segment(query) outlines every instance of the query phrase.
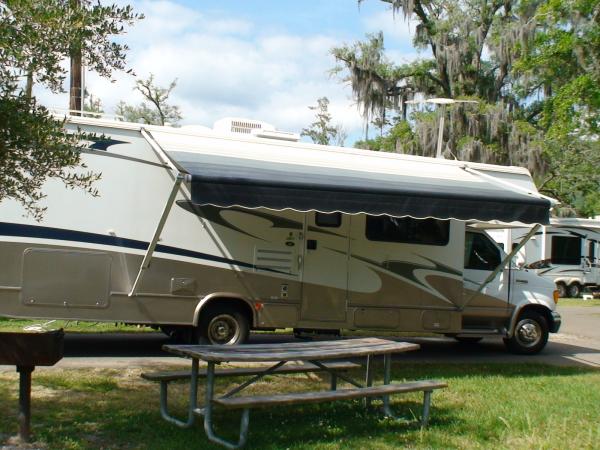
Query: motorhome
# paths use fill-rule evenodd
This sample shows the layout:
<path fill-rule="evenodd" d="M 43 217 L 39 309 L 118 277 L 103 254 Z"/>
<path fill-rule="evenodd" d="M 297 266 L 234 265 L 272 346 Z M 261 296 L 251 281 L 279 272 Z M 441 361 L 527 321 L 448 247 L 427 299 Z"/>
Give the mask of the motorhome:
<path fill-rule="evenodd" d="M 503 337 L 510 349 L 523 353 L 537 353 L 560 325 L 553 284 L 528 270 L 518 270 L 488 235 L 470 225 L 490 222 L 521 225 L 547 223 L 553 201 L 539 194 L 526 169 L 299 143 L 297 135 L 279 132 L 261 121 L 223 120 L 214 127 L 161 127 L 75 116 L 67 118 L 66 130 L 81 130 L 98 135 L 81 153 L 87 168 L 102 175 L 96 185 L 100 196 L 93 197 L 80 190 L 66 190 L 60 181 L 50 180 L 44 186 L 46 213 L 38 223 L 14 200 L 0 202 L 0 315 L 15 318 L 46 318 L 150 324 L 170 333 L 187 334 L 190 339 L 218 344 L 240 344 L 248 337 L 249 330 L 288 328 L 319 331 L 349 329 L 432 332 L 472 341 L 491 334 Z"/>
<path fill-rule="evenodd" d="M 541 227 L 516 256 L 516 263 L 535 271 L 539 275 L 554 282 L 559 293 L 560 297 L 579 297 L 585 289 L 596 291 L 600 289 L 600 220 L 596 219 L 568 218 L 552 218 L 549 225 Z M 506 248 L 517 244 L 525 234 L 529 233 L 529 228 L 514 228 L 516 229 L 495 230 L 489 233 L 502 246 Z"/>

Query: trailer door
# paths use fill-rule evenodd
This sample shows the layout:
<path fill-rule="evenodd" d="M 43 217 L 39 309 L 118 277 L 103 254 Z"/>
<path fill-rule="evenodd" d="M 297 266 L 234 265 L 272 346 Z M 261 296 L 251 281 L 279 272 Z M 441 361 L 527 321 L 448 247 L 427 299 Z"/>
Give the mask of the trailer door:
<path fill-rule="evenodd" d="M 480 284 L 484 282 L 491 272 L 499 265 L 503 258 L 500 248 L 484 233 L 467 231 L 465 238 L 465 265 L 464 272 L 465 294 L 465 301 L 468 301 L 477 290 Z M 482 324 L 489 319 L 504 317 L 509 313 L 510 273 L 510 264 L 474 298 L 467 304 L 467 310 L 481 317 Z"/>
<path fill-rule="evenodd" d="M 347 287 L 348 279 L 348 258 L 349 240 L 348 233 L 350 221 L 350 216 L 339 213 L 328 214 L 316 212 L 310 212 L 306 214 L 304 249 L 304 257 L 302 275 L 302 297 L 301 320 L 333 322 L 342 322 L 346 320 Z"/>

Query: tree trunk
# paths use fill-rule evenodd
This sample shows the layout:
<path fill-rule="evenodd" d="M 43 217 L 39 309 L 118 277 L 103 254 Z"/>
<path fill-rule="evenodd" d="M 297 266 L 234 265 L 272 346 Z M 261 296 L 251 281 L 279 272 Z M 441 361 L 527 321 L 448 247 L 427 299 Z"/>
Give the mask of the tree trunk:
<path fill-rule="evenodd" d="M 69 109 L 75 111 L 83 111 L 82 94 L 82 52 L 80 43 L 75 43 L 71 46 L 70 53 L 70 92 Z M 80 0 L 71 0 L 71 4 L 72 8 L 80 8 L 81 6 Z M 79 113 L 71 113 L 74 115 L 82 115 Z"/>
<path fill-rule="evenodd" d="M 30 69 L 27 73 L 26 83 L 25 92 L 26 98 L 30 101 L 32 97 L 33 79 L 33 71 Z"/>

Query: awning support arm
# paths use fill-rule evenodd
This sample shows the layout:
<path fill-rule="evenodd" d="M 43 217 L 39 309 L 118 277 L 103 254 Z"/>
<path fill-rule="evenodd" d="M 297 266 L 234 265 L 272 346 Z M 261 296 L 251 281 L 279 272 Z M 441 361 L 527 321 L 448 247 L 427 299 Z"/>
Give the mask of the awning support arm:
<path fill-rule="evenodd" d="M 184 178 L 184 174 L 180 173 L 178 168 L 164 151 L 143 127 L 140 131 L 142 135 L 146 140 L 160 160 L 172 171 L 175 177 L 174 184 L 166 203 L 152 238 L 150 242 L 139 270 L 128 297 L 135 296 L 144 273 L 150 265 L 150 262 L 159 239 L 180 187 Z"/>
<path fill-rule="evenodd" d="M 177 173 L 175 181 L 160 218 L 151 241 L 150 242 L 143 260 L 134 283 L 128 297 L 136 295 L 139 284 L 146 269 L 149 267 L 152 256 L 163 229 L 176 197 L 184 177 L 181 173 Z"/>
<path fill-rule="evenodd" d="M 463 311 L 468 304 L 478 295 L 479 295 L 488 284 L 494 280 L 497 275 L 498 275 L 513 258 L 517 253 L 535 234 L 542 225 L 536 224 L 529 232 L 512 250 L 501 262 L 478 287 L 477 291 L 472 294 L 459 309 L 459 311 Z"/>

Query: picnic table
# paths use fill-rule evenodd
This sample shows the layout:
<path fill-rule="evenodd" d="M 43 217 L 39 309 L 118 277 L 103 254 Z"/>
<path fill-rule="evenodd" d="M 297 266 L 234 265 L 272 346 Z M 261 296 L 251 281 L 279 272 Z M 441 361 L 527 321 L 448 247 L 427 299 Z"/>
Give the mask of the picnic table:
<path fill-rule="evenodd" d="M 377 397 L 382 398 L 384 414 L 393 417 L 388 399 L 391 394 L 424 391 L 422 426 L 426 426 L 429 414 L 431 392 L 435 389 L 446 387 L 446 383 L 430 380 L 391 384 L 391 354 L 420 349 L 417 344 L 374 338 L 340 340 L 233 346 L 189 345 L 163 345 L 164 351 L 192 359 L 190 372 L 165 372 L 142 374 L 145 379 L 161 382 L 160 401 L 161 414 L 164 419 L 180 427 L 193 426 L 196 416 L 203 416 L 205 431 L 209 440 L 231 449 L 243 447 L 247 441 L 250 408 L 364 398 L 367 406 L 370 398 Z M 294 393 L 280 393 L 272 395 L 258 395 L 236 396 L 240 392 L 266 375 L 321 371 L 329 373 L 331 377 L 330 390 Z M 213 411 L 215 407 L 243 409 L 238 442 L 229 442 L 216 435 L 213 429 Z M 167 408 L 168 384 L 179 379 L 188 379 L 190 384 L 187 421 L 180 420 L 170 415 Z M 215 378 L 221 376 L 243 376 L 253 376 L 222 395 L 215 395 Z M 354 380 L 345 373 L 348 369 L 362 367 L 358 364 L 338 360 L 366 358 L 366 370 L 364 383 Z M 382 385 L 373 386 L 373 359 L 379 355 L 383 356 L 384 375 Z M 217 369 L 217 364 L 226 363 L 274 363 L 270 366 Z M 205 401 L 201 407 L 197 402 L 198 380 L 205 378 Z M 354 386 L 350 389 L 337 389 L 338 378 Z M 200 359 L 208 364 L 205 371 L 200 370 Z"/>

